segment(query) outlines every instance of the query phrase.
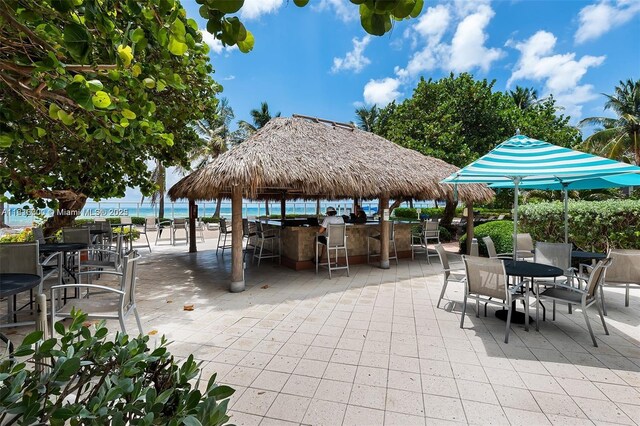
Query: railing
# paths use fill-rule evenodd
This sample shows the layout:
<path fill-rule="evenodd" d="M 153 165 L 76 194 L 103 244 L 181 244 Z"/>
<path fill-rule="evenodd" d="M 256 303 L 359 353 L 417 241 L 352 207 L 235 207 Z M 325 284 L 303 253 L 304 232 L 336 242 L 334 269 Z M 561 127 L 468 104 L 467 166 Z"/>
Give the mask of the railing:
<path fill-rule="evenodd" d="M 158 217 L 158 205 L 152 206 L 148 203 L 121 201 L 104 201 L 102 202 L 88 202 L 79 214 L 79 218 L 131 216 L 144 217 Z M 5 205 L 4 215 L 6 224 L 10 226 L 24 226 L 33 224 L 39 216 L 50 217 L 54 212 L 51 208 L 36 209 L 26 205 Z M 315 215 L 317 210 L 317 203 L 313 201 L 286 201 L 286 214 Z M 166 202 L 164 216 L 170 219 L 188 217 L 188 202 Z M 353 200 L 342 200 L 340 201 L 320 201 L 320 214 L 323 214 L 328 206 L 335 207 L 339 215 L 353 213 Z M 258 216 L 266 215 L 266 202 L 259 203 L 246 201 L 243 204 L 243 217 Z M 198 217 L 210 217 L 214 214 L 217 202 L 198 202 Z M 378 201 L 362 201 L 361 206 L 368 215 L 373 215 L 378 209 Z M 220 216 L 231 218 L 231 202 L 221 202 Z M 269 202 L 269 215 L 281 215 L 281 210 L 280 202 Z M 433 207 L 433 202 L 414 202 L 414 207 Z M 407 202 L 402 206 L 408 206 Z"/>

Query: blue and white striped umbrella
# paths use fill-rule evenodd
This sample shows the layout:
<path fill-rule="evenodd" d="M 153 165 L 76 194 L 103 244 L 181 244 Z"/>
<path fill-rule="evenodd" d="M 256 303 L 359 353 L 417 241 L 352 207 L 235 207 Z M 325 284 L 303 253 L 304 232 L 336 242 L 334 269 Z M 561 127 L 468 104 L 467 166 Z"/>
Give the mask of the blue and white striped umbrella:
<path fill-rule="evenodd" d="M 597 177 L 627 173 L 640 173 L 639 167 L 570 149 L 561 147 L 522 135 L 516 135 L 499 145 L 487 154 L 458 171 L 442 181 L 444 183 L 460 184 L 467 183 L 491 183 L 512 182 L 518 180 L 520 184 L 525 184 L 529 181 L 578 179 L 589 177 Z"/>
<path fill-rule="evenodd" d="M 495 148 L 487 154 L 456 172 L 441 182 L 450 184 L 487 183 L 495 187 L 511 187 L 515 189 L 514 200 L 514 259 L 517 249 L 518 191 L 520 187 L 532 187 L 553 182 L 563 183 L 585 179 L 595 179 L 627 173 L 640 173 L 639 167 L 551 144 L 522 135 L 515 135 Z M 568 240 L 567 216 L 565 214 L 565 241 Z M 565 196 L 565 207 L 567 202 Z"/>

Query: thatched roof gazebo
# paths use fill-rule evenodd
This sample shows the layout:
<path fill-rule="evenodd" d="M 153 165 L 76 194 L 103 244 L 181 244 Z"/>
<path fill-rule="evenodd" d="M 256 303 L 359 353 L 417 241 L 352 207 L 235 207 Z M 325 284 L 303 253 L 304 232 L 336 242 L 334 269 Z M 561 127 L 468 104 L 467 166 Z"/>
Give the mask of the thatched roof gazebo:
<path fill-rule="evenodd" d="M 212 200 L 220 196 L 232 199 L 232 230 L 242 230 L 241 205 L 243 197 L 251 199 L 292 199 L 347 198 L 380 199 L 380 209 L 388 208 L 389 199 L 454 199 L 453 187 L 439 182 L 459 169 L 443 161 L 400 146 L 377 135 L 357 129 L 353 125 L 333 122 L 294 114 L 292 118 L 275 118 L 241 144 L 222 154 L 211 163 L 180 180 L 168 192 L 171 199 Z M 232 291 L 245 289 L 242 268 L 241 233 L 233 233 Z M 466 185 L 458 188 L 458 199 L 467 202 L 478 202 L 490 200 L 494 193 L 484 185 Z M 382 267 L 388 267 L 388 254 L 383 246 Z M 389 232 L 383 221 L 380 232 Z"/>

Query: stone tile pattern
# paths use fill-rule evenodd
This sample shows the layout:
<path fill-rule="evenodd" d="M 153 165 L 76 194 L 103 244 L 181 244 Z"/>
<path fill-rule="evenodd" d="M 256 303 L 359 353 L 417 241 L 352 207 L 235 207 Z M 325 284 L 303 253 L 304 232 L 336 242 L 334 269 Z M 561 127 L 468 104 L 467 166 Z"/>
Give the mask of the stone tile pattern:
<path fill-rule="evenodd" d="M 236 295 L 228 292 L 230 255 L 216 256 L 212 248 L 216 235 L 207 234 L 209 242 L 200 245 L 198 254 L 186 254 L 186 247 L 157 246 L 152 255 L 145 254 L 139 269 L 139 307 L 146 332 L 154 330 L 173 341 L 170 348 L 178 358 L 192 354 L 203 363 L 203 386 L 211 375 L 237 389 L 229 404 L 233 423 L 240 425 L 300 424 L 311 425 L 423 425 L 448 423 L 489 424 L 640 424 L 640 292 L 632 290 L 631 307 L 624 308 L 622 291 L 606 288 L 609 314 L 607 320 L 611 335 L 605 336 L 594 312 L 588 311 L 600 346 L 593 348 L 580 311 L 568 316 L 566 308 L 559 305 L 556 322 L 544 321 L 538 333 L 514 324 L 509 345 L 503 343 L 504 324 L 494 316 L 495 308 L 489 307 L 488 317 L 475 317 L 474 305 L 470 305 L 464 329 L 459 328 L 462 288 L 451 285 L 439 310 L 435 307 L 442 281 L 439 264 L 406 260 L 386 271 L 366 265 L 353 265 L 350 277 L 327 278 L 309 271 L 296 272 L 266 261 L 259 269 L 249 265 L 246 271 L 247 291 Z M 28 332 L 28 327 L 14 330 L 13 339 Z M 185 303 L 195 304 L 192 312 L 182 310 Z M 128 328 L 135 330 L 134 318 L 129 319 Z M 117 330 L 117 322 L 109 322 L 110 329 Z"/>

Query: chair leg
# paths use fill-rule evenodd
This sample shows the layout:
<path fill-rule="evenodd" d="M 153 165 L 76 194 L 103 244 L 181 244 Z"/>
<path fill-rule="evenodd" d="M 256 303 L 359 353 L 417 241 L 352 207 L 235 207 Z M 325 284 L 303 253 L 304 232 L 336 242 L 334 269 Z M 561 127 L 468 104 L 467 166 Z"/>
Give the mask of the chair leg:
<path fill-rule="evenodd" d="M 511 320 L 512 314 L 512 305 L 509 300 L 507 318 L 505 334 L 505 344 L 508 344 L 510 329 Z"/>
<path fill-rule="evenodd" d="M 393 243 L 394 253 L 396 265 L 398 265 L 398 260 L 396 244 L 395 239 L 391 242 Z"/>
<path fill-rule="evenodd" d="M 150 252 L 151 254 L 152 250 L 151 252 L 150 242 L 148 238 L 146 231 L 144 234 L 147 241 L 147 245 Z"/>
<path fill-rule="evenodd" d="M 604 316 L 607 316 L 607 313 L 605 300 L 604 295 L 603 287 L 601 284 L 600 289 L 600 297 L 602 304 L 602 308 Z"/>
<path fill-rule="evenodd" d="M 445 276 L 442 289 L 436 307 L 439 308 L 440 303 L 443 298 L 445 294 L 448 283 L 448 281 L 446 277 Z"/>
<path fill-rule="evenodd" d="M 326 250 L 327 262 L 327 263 L 329 275 L 329 279 L 331 279 L 331 264 L 330 253 L 330 249 L 327 244 Z"/>
<path fill-rule="evenodd" d="M 587 327 L 592 339 L 593 343 L 595 347 L 598 347 L 597 341 L 594 335 L 588 316 L 586 307 L 583 304 L 582 309 L 582 311 L 584 316 Z"/>
<path fill-rule="evenodd" d="M 602 309 L 598 301 L 596 299 L 595 303 L 599 313 L 604 330 L 606 335 L 609 335 L 608 329 L 606 325 Z"/>
<path fill-rule="evenodd" d="M 467 295 L 465 290 L 465 295 L 463 301 L 462 311 L 461 316 L 460 328 L 463 328 L 466 310 L 467 302 Z"/>
<path fill-rule="evenodd" d="M 142 327 L 140 318 L 136 307 L 134 307 L 133 310 L 134 314 L 140 334 L 144 334 Z"/>
<path fill-rule="evenodd" d="M 315 259 L 314 257 L 315 264 L 316 276 L 318 273 L 319 265 L 318 250 L 318 243 L 316 240 L 315 247 Z"/>
<path fill-rule="evenodd" d="M 552 320 L 555 321 L 556 317 L 556 302 L 554 299 L 552 302 L 552 309 L 553 311 L 552 316 Z"/>
<path fill-rule="evenodd" d="M 625 300 L 625 307 L 629 307 L 630 295 L 630 284 L 628 284 L 626 285 Z"/>
<path fill-rule="evenodd" d="M 479 298 L 476 298 L 476 318 L 478 318 L 481 316 L 479 315 L 480 309 L 480 303 Z"/>
<path fill-rule="evenodd" d="M 127 334 L 126 328 L 124 320 L 124 315 L 122 311 L 121 311 L 119 316 L 119 320 L 122 331 L 125 334 Z"/>
<path fill-rule="evenodd" d="M 219 231 L 218 243 L 217 241 L 216 256 L 218 253 L 218 251 L 220 247 L 220 243 L 222 235 L 221 231 L 220 233 Z"/>
<path fill-rule="evenodd" d="M 257 266 L 259 267 L 260 265 L 263 252 L 264 244 L 264 240 L 263 238 L 260 242 L 260 249 L 258 257 L 258 262 Z"/>

